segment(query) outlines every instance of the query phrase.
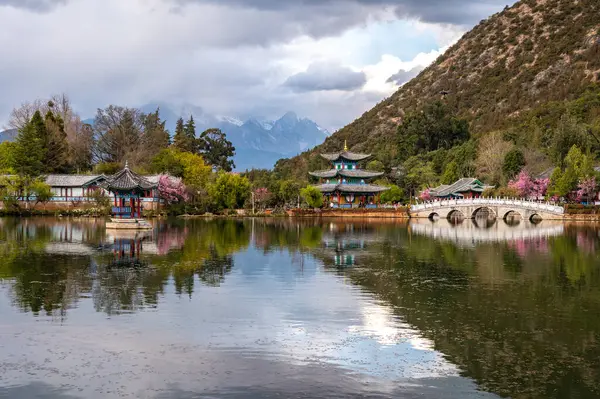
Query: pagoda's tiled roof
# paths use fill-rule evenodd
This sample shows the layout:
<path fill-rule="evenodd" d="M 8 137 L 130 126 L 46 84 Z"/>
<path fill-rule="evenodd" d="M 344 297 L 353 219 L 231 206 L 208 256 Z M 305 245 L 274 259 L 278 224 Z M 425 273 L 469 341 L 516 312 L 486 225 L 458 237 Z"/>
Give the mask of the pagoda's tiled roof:
<path fill-rule="evenodd" d="M 309 172 L 309 174 L 315 177 L 324 178 L 331 178 L 339 176 L 345 177 L 360 178 L 372 178 L 382 176 L 385 172 L 376 172 L 359 169 L 333 169 L 329 170 L 313 172 Z"/>
<path fill-rule="evenodd" d="M 112 176 L 107 178 L 106 182 L 101 185 L 106 189 L 110 191 L 111 190 L 149 190 L 157 187 L 159 185 L 131 171 L 126 164 L 124 169 Z"/>
<path fill-rule="evenodd" d="M 52 187 L 83 187 L 97 181 L 105 180 L 107 176 L 101 175 L 70 175 L 50 174 L 45 177 L 45 183 Z"/>
<path fill-rule="evenodd" d="M 370 154 L 366 154 L 354 153 L 347 151 L 343 151 L 341 152 L 321 154 L 322 157 L 330 161 L 336 161 L 341 158 L 352 161 L 359 161 L 364 160 L 372 156 Z"/>
<path fill-rule="evenodd" d="M 445 197 L 451 195 L 460 196 L 462 192 L 466 192 L 470 191 L 477 192 L 482 192 L 490 186 L 485 185 L 478 180 L 474 178 L 463 178 L 458 180 L 458 181 L 451 185 L 442 185 L 436 188 L 431 190 L 431 194 L 437 197 Z"/>
<path fill-rule="evenodd" d="M 377 193 L 386 191 L 390 188 L 382 186 L 367 184 L 324 184 L 315 186 L 317 188 L 324 193 L 331 193 L 336 191 L 340 191 L 342 193 Z"/>

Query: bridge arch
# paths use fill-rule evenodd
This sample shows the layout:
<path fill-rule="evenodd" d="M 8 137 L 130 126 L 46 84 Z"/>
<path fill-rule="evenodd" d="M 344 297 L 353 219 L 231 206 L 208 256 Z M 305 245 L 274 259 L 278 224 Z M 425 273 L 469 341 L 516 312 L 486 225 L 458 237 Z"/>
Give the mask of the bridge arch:
<path fill-rule="evenodd" d="M 455 209 L 454 209 L 450 211 L 447 216 L 447 219 L 452 222 L 462 222 L 465 218 L 465 217 L 464 213 L 459 210 Z"/>
<path fill-rule="evenodd" d="M 537 224 L 541 222 L 542 221 L 542 217 L 538 213 L 534 213 L 530 215 L 529 218 L 528 218 L 531 223 Z"/>
<path fill-rule="evenodd" d="M 511 210 L 513 209 L 506 211 L 505 214 L 503 216 L 503 220 L 507 221 L 508 220 L 519 220 L 523 219 L 523 217 L 521 213 L 515 210 Z"/>
<path fill-rule="evenodd" d="M 439 219 L 439 214 L 436 212 L 431 212 L 428 217 L 429 220 L 434 221 L 438 219 Z"/>
<path fill-rule="evenodd" d="M 471 217 L 471 218 L 475 219 L 479 217 L 485 217 L 488 219 L 496 219 L 497 215 L 492 208 L 486 206 L 482 206 L 477 208 L 472 212 Z"/>

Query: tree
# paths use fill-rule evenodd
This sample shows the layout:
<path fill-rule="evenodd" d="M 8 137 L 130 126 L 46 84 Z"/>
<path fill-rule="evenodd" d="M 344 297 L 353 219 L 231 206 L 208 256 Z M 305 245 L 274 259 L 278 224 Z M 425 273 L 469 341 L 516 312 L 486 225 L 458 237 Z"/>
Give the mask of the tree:
<path fill-rule="evenodd" d="M 79 117 L 80 116 L 74 116 L 72 120 L 67 125 L 67 139 L 69 148 L 68 163 L 72 170 L 78 173 L 91 169 L 93 161 L 93 150 L 95 145 L 93 127 L 89 124 L 83 123 Z"/>
<path fill-rule="evenodd" d="M 173 144 L 175 148 L 181 151 L 187 151 L 191 152 L 193 148 L 193 143 L 191 142 L 186 134 L 186 130 L 183 118 L 179 118 L 177 121 L 176 126 Z"/>
<path fill-rule="evenodd" d="M 572 147 L 575 146 L 586 151 L 590 150 L 591 142 L 586 127 L 572 115 L 566 114 L 561 117 L 556 127 L 553 131 L 552 138 L 550 144 L 550 154 L 556 163 L 561 164 Z"/>
<path fill-rule="evenodd" d="M 45 204 L 51 200 L 54 195 L 50 186 L 43 181 L 37 180 L 33 182 L 29 188 L 29 192 L 35 196 L 36 200 L 34 207 L 39 203 L 43 204 L 45 209 Z"/>
<path fill-rule="evenodd" d="M 5 176 L 0 176 L 0 199 L 2 202 L 5 210 L 19 210 L 19 201 L 20 191 L 18 179 L 14 177 L 10 178 Z"/>
<path fill-rule="evenodd" d="M 411 156 L 424 152 L 434 151 L 441 148 L 447 149 L 460 144 L 468 140 L 470 136 L 467 120 L 456 118 L 442 102 L 438 101 L 424 107 L 420 112 L 416 112 L 408 115 L 398 129 L 398 152 L 401 160 L 405 160 Z"/>
<path fill-rule="evenodd" d="M 143 122 L 144 128 L 142 141 L 144 148 L 144 156 L 146 160 L 150 160 L 158 154 L 162 150 L 170 146 L 170 136 L 165 127 L 166 122 L 161 120 L 159 114 L 159 109 L 157 108 L 155 112 L 143 116 Z"/>
<path fill-rule="evenodd" d="M 596 192 L 597 186 L 596 177 L 589 177 L 579 182 L 578 189 L 576 195 L 576 200 L 579 202 L 584 201 L 589 203 L 591 198 Z"/>
<path fill-rule="evenodd" d="M 250 183 L 247 178 L 235 174 L 223 172 L 219 172 L 216 181 L 210 185 L 208 190 L 210 197 L 217 209 L 234 209 L 241 208 L 250 194 Z"/>
<path fill-rule="evenodd" d="M 508 187 L 513 189 L 517 192 L 519 197 L 524 198 L 528 198 L 534 193 L 535 189 L 535 183 L 529 174 L 523 169 L 516 177 L 515 179 L 509 182 Z"/>
<path fill-rule="evenodd" d="M 411 157 L 399 168 L 398 179 L 398 186 L 404 188 L 405 192 L 411 197 L 416 195 L 417 191 L 429 186 L 435 185 L 437 178 L 433 168 L 433 163 L 424 161 L 418 157 Z"/>
<path fill-rule="evenodd" d="M 136 109 L 111 105 L 105 109 L 98 109 L 94 122 L 93 130 L 98 139 L 95 148 L 95 157 L 97 161 L 123 164 L 127 161 L 134 166 L 143 160 L 143 154 L 139 152 L 144 126 L 144 114 L 140 111 Z"/>
<path fill-rule="evenodd" d="M 398 203 L 404 201 L 404 191 L 396 185 L 390 185 L 388 190 L 383 192 L 380 197 L 381 201 L 386 204 Z"/>
<path fill-rule="evenodd" d="M 385 166 L 384 165 L 381 161 L 377 160 L 373 160 L 369 162 L 368 162 L 366 166 L 366 169 L 378 172 L 382 172 L 385 170 Z"/>
<path fill-rule="evenodd" d="M 518 149 L 513 149 L 505 155 L 502 168 L 505 178 L 511 179 L 517 175 L 522 169 L 525 165 L 525 159 L 523 153 Z"/>
<path fill-rule="evenodd" d="M 269 200 L 272 198 L 272 194 L 267 188 L 263 187 L 252 190 L 253 196 L 256 205 L 257 203 L 260 209 L 264 209 Z"/>
<path fill-rule="evenodd" d="M 65 126 L 64 122 L 60 116 L 53 113 L 54 103 L 49 102 L 49 109 L 46 114 L 45 119 L 45 132 L 46 136 L 43 140 L 43 144 L 46 149 L 46 154 L 44 162 L 46 173 L 64 173 L 68 171 L 69 151 L 69 146 L 67 140 L 67 135 L 65 131 Z"/>
<path fill-rule="evenodd" d="M 180 178 L 176 178 L 165 175 L 161 175 L 159 179 L 158 190 L 160 197 L 169 205 L 186 201 L 190 198 L 189 197 L 187 189 Z"/>
<path fill-rule="evenodd" d="M 579 183 L 594 177 L 593 162 L 590 156 L 585 155 L 576 145 L 573 145 L 564 160 L 565 167 L 563 171 L 559 168 L 555 168 L 550 179 L 550 186 L 548 190 L 552 196 L 563 197 L 577 197 L 572 193 L 578 189 Z"/>
<path fill-rule="evenodd" d="M 504 140 L 501 132 L 494 132 L 484 136 L 479 140 L 478 153 L 476 164 L 477 168 L 476 173 L 490 183 L 494 185 L 502 184 L 502 168 L 506 154 L 512 149 L 513 144 Z"/>
<path fill-rule="evenodd" d="M 235 155 L 235 148 L 230 141 L 228 141 L 225 134 L 219 129 L 212 128 L 205 131 L 200 135 L 198 147 L 206 162 L 212 166 L 215 170 L 220 171 L 220 170 L 229 172 L 236 166 L 231 158 Z"/>
<path fill-rule="evenodd" d="M 419 199 L 421 199 L 423 201 L 430 201 L 434 198 L 433 197 L 429 188 L 428 188 L 424 190 L 419 194 Z"/>
<path fill-rule="evenodd" d="M 173 176 L 178 177 L 184 177 L 184 166 L 181 159 L 179 150 L 173 147 L 161 150 L 159 153 L 152 158 L 150 168 L 153 172 L 158 173 L 167 173 Z"/>
<path fill-rule="evenodd" d="M 198 142 L 197 144 L 196 129 L 195 122 L 192 114 L 189 119 L 185 125 L 184 129 L 184 133 L 189 147 L 187 151 L 195 153 L 197 150 Z"/>
<path fill-rule="evenodd" d="M 297 204 L 300 193 L 301 186 L 297 181 L 293 180 L 282 180 L 277 182 L 276 199 L 277 203 L 286 206 L 284 205 Z"/>
<path fill-rule="evenodd" d="M 441 178 L 441 183 L 444 184 L 451 184 L 457 181 L 461 177 L 460 175 L 459 168 L 458 164 L 454 161 L 450 161 L 446 166 L 444 170 L 444 172 Z"/>
<path fill-rule="evenodd" d="M 96 164 L 94 168 L 94 172 L 97 174 L 105 175 L 110 176 L 108 175 L 113 175 L 120 171 L 122 168 L 121 164 L 112 162 L 102 162 L 97 164 Z"/>
<path fill-rule="evenodd" d="M 308 205 L 310 207 L 315 209 L 323 206 L 323 195 L 321 191 L 317 188 L 313 186 L 309 185 L 302 189 L 301 188 L 300 195 Z"/>
<path fill-rule="evenodd" d="M 14 168 L 17 173 L 22 176 L 38 176 L 44 171 L 44 162 L 46 154 L 46 150 L 43 146 L 42 138 L 45 133 L 45 125 L 40 113 L 36 110 L 30 122 L 25 125 L 19 132 L 17 137 L 14 158 Z"/>
<path fill-rule="evenodd" d="M 14 169 L 15 163 L 15 156 L 17 149 L 17 144 L 13 142 L 7 142 L 9 141 L 0 143 L 0 174 L 10 174 L 15 173 Z"/>

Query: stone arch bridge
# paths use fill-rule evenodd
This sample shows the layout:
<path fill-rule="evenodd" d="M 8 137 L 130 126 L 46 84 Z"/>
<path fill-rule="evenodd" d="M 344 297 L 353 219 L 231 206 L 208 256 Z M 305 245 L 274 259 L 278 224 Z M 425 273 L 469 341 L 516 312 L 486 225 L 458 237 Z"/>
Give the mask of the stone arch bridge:
<path fill-rule="evenodd" d="M 471 199 L 458 199 L 438 200 L 411 206 L 409 212 L 411 217 L 418 218 L 432 218 L 437 215 L 441 218 L 446 218 L 450 219 L 454 216 L 470 219 L 476 218 L 479 215 L 485 215 L 489 218 L 505 219 L 513 215 L 526 220 L 530 220 L 538 217 L 542 219 L 562 219 L 564 214 L 564 208 L 547 202 L 540 202 L 506 199 L 482 198 L 473 198 Z"/>

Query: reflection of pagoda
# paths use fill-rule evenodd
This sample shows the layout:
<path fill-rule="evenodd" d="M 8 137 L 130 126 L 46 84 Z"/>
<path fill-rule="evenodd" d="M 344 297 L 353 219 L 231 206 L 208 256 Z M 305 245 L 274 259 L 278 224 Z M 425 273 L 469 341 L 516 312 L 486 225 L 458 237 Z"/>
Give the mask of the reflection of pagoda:
<path fill-rule="evenodd" d="M 363 161 L 371 157 L 371 154 L 361 154 L 349 152 L 345 144 L 344 151 L 330 154 L 322 154 L 321 156 L 332 163 L 333 168 L 329 170 L 313 172 L 308 173 L 312 176 L 318 178 L 320 183 L 317 187 L 324 195 L 326 204 L 333 204 L 333 208 L 354 208 L 359 207 L 372 208 L 376 208 L 379 201 L 379 194 L 389 188 L 371 184 L 372 179 L 382 176 L 383 172 L 368 171 L 363 169 L 358 169 L 358 162 Z"/>
<path fill-rule="evenodd" d="M 333 259 L 333 264 L 338 267 L 342 267 L 353 266 L 357 264 L 357 258 L 367 251 L 370 243 L 377 240 L 375 235 L 373 226 L 365 225 L 362 226 L 353 224 L 337 224 L 331 223 L 328 228 L 328 232 L 324 234 L 322 247 L 328 259 Z"/>
<path fill-rule="evenodd" d="M 143 267 L 147 265 L 147 262 L 141 260 L 140 256 L 144 249 L 144 243 L 152 243 L 152 236 L 150 232 L 123 231 L 119 231 L 119 233 L 112 237 L 112 246 L 113 260 L 109 263 L 108 267 Z"/>

